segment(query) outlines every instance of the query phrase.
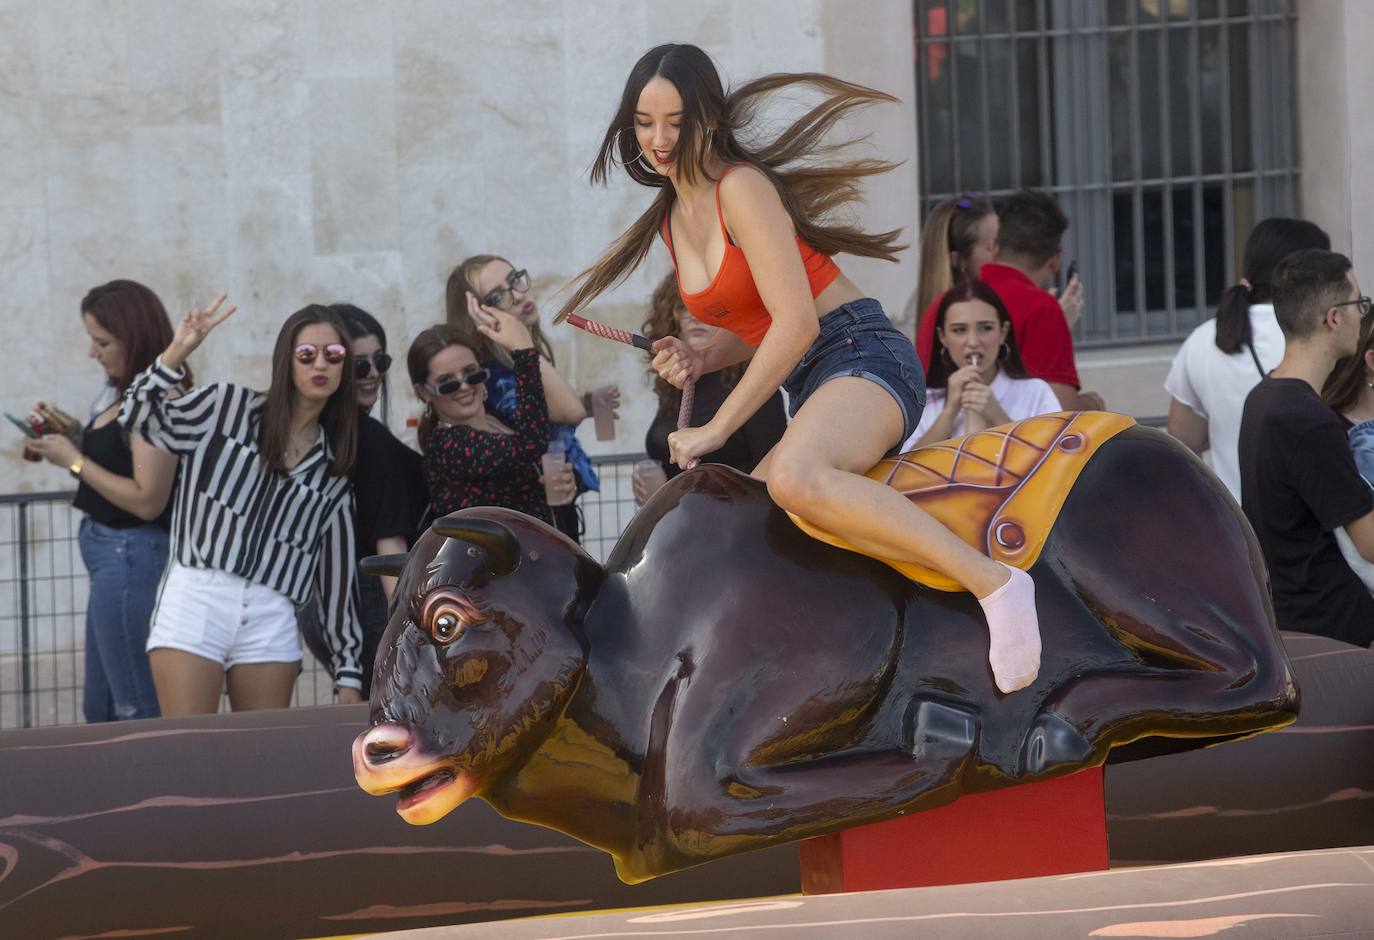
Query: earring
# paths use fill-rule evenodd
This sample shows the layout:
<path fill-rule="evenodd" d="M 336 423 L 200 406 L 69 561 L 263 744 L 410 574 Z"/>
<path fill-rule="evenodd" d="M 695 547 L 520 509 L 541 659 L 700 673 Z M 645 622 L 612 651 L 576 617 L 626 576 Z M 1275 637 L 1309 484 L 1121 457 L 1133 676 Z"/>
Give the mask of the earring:
<path fill-rule="evenodd" d="M 952 369 L 954 364 L 947 347 L 941 344 L 940 349 L 940 354 L 942 362 Z"/>
<path fill-rule="evenodd" d="M 610 159 L 614 164 L 622 168 L 646 159 L 642 149 L 639 149 L 636 143 L 637 156 L 627 161 L 621 161 L 616 159 L 614 155 L 614 151 L 619 149 L 619 141 L 625 130 L 633 130 L 633 128 L 622 128 L 617 135 L 616 146 L 613 150 Z"/>
<path fill-rule="evenodd" d="M 1374 377 L 1370 377 L 1365 383 L 1370 389 L 1374 389 Z"/>
<path fill-rule="evenodd" d="M 1010 351 L 1009 344 L 1004 340 L 999 349 L 999 360 L 1005 360 L 1009 357 Z"/>

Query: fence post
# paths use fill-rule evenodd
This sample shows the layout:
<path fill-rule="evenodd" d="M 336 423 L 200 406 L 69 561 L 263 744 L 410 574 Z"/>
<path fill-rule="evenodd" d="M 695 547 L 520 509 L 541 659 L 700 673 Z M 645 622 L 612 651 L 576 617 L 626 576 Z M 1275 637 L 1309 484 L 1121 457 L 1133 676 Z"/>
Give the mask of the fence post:
<path fill-rule="evenodd" d="M 32 711 L 31 616 L 29 590 L 28 501 L 19 501 L 17 507 L 20 619 L 20 637 L 21 725 L 24 729 L 32 727 Z"/>

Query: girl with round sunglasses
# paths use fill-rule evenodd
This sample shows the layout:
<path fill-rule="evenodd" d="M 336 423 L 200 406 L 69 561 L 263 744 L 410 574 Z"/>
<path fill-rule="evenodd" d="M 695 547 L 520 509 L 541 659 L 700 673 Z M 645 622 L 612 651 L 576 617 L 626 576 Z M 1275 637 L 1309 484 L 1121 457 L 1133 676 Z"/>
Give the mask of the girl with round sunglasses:
<path fill-rule="evenodd" d="M 353 304 L 339 303 L 330 307 L 342 320 L 350 336 L 358 410 L 358 455 L 350 475 L 354 487 L 356 557 L 406 553 L 415 536 L 428 501 L 420 455 L 392 434 L 386 422 L 388 401 L 387 375 L 392 363 L 384 327 L 372 314 Z M 359 617 L 363 634 L 361 655 L 364 693 L 370 688 L 376 654 L 387 623 L 389 606 L 397 579 L 388 577 L 359 576 L 357 583 Z M 328 668 L 330 656 L 316 599 L 298 611 L 302 637 L 315 658 Z M 380 404 L 381 421 L 370 414 Z"/>
<path fill-rule="evenodd" d="M 568 461 L 563 487 L 568 502 L 550 507 L 556 527 L 575 541 L 581 541 L 581 521 L 573 498 L 582 491 L 599 491 L 599 479 L 576 435 L 576 428 L 592 411 L 594 397 L 601 406 L 615 408 L 619 401 L 619 390 L 611 384 L 579 394 L 557 368 L 551 346 L 543 332 L 529 274 L 498 255 L 479 254 L 462 261 L 450 275 L 446 290 L 446 323 L 457 328 L 487 373 L 488 406 L 506 421 L 512 420 L 517 388 L 510 355 L 499 343 L 492 342 L 480 327 L 493 327 L 498 310 L 512 314 L 527 328 L 540 355 L 540 374 L 549 415 L 548 442 L 562 442 Z"/>
<path fill-rule="evenodd" d="M 709 56 L 696 46 L 666 43 L 649 51 L 633 66 L 592 168 L 592 181 L 604 183 L 615 165 L 658 194 L 652 204 L 596 262 L 579 276 L 557 320 L 580 310 L 635 269 L 659 240 L 672 260 L 684 304 L 698 318 L 725 328 L 721 340 L 697 351 L 675 336 L 657 340 L 653 365 L 664 379 L 679 387 L 710 371 L 748 360 L 744 374 L 711 420 L 669 435 L 670 456 L 680 467 L 716 450 L 782 386 L 787 390 L 793 419 L 780 441 L 755 469 L 777 504 L 873 556 L 928 565 L 957 581 L 978 599 L 989 627 L 991 675 L 1003 693 L 1026 687 L 1038 675 L 1041 645 L 1032 579 L 1026 572 L 999 564 L 964 541 L 896 490 L 863 475 L 883 457 L 893 455 L 919 422 L 926 399 L 922 371 L 911 342 L 894 328 L 879 304 L 845 276 L 831 256 L 842 253 L 895 260 L 899 231 L 869 234 L 834 214 L 857 196 L 863 180 L 893 167 L 878 159 L 818 162 L 815 157 L 839 153 L 825 137 L 843 117 L 879 101 L 896 102 L 890 95 L 816 73 L 767 75 L 727 93 Z M 824 99 L 776 134 L 766 135 L 754 118 L 774 91 L 818 93 Z"/>
<path fill-rule="evenodd" d="M 445 324 L 421 331 L 407 353 L 407 368 L 417 396 L 426 405 L 417 430 L 433 518 L 472 506 L 501 506 L 552 523 L 539 462 L 548 445 L 548 412 L 541 375 L 541 358 L 529 328 L 515 315 L 497 307 L 492 312 L 493 325 L 477 325 L 483 336 L 510 355 L 515 379 L 515 400 L 510 420 L 497 416 L 488 408 L 489 373 L 457 327 Z"/>
<path fill-rule="evenodd" d="M 357 410 L 348 331 L 340 317 L 327 307 L 312 305 L 295 312 L 283 325 L 274 344 L 270 387 L 263 393 L 225 382 L 202 386 L 171 398 L 185 376 L 184 361 L 234 310 L 222 293 L 213 303 L 185 314 L 165 350 L 127 389 L 119 419 L 128 430 L 181 460 L 172 526 L 171 557 L 155 609 L 147 645 L 163 715 L 216 713 L 225 684 L 233 710 L 288 707 L 302 658 L 295 610 L 316 595 L 324 600 L 323 622 L 335 686 L 341 702 L 361 702 L 361 633 L 355 610 L 355 552 L 350 474 L 357 449 Z"/>

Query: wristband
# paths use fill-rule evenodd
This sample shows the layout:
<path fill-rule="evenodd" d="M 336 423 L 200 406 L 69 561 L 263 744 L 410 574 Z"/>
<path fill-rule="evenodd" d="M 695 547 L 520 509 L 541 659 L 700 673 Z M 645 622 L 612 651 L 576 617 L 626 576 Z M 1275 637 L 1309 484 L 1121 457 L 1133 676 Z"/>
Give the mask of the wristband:
<path fill-rule="evenodd" d="M 86 460 L 85 455 L 78 457 L 68 468 L 69 472 L 73 478 L 80 479 Z"/>

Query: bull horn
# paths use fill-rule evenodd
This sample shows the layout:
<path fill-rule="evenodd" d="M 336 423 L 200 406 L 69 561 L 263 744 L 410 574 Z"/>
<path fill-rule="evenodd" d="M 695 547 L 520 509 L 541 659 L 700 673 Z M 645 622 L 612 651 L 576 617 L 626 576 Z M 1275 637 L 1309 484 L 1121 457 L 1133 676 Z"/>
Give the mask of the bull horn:
<path fill-rule="evenodd" d="M 373 555 L 362 558 L 358 563 L 358 569 L 361 574 L 376 576 L 384 576 L 399 577 L 408 559 L 408 554 L 389 554 L 387 555 Z"/>
<path fill-rule="evenodd" d="M 450 515 L 435 520 L 431 528 L 439 534 L 449 538 L 458 539 L 477 545 L 487 552 L 489 572 L 494 576 L 507 575 L 517 567 L 521 553 L 519 542 L 513 532 L 503 524 L 485 519 L 455 515 Z"/>

